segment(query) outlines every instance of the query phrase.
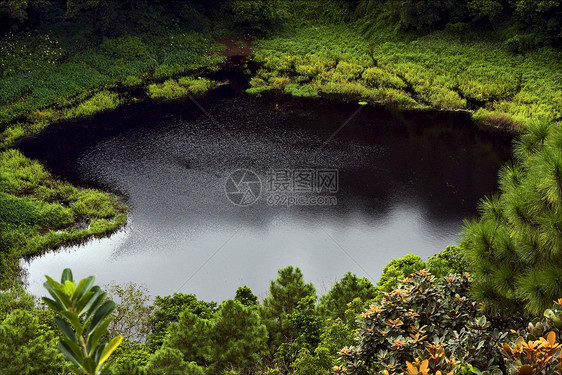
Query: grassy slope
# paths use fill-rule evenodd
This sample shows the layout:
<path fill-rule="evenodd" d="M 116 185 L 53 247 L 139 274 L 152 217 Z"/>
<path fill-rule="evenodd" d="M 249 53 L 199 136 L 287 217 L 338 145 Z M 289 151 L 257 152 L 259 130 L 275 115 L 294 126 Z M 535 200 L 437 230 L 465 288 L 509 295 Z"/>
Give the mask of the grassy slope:
<path fill-rule="evenodd" d="M 376 104 L 396 106 L 403 109 L 430 108 L 473 111 L 475 119 L 483 125 L 517 130 L 533 118 L 550 122 L 562 120 L 562 53 L 546 48 L 523 56 L 510 53 L 503 44 L 486 41 L 462 43 L 458 37 L 442 32 L 408 40 L 391 36 L 387 31 L 381 30 L 366 38 L 352 26 L 343 25 L 302 26 L 268 39 L 255 42 L 255 60 L 264 64 L 251 81 L 250 94 L 273 90 L 282 90 L 302 96 L 327 95 L 335 94 Z M 309 95 L 302 95 L 305 90 Z"/>
<path fill-rule="evenodd" d="M 76 188 L 68 183 L 57 180 L 39 163 L 26 158 L 17 150 L 11 149 L 0 152 L 0 270 L 0 290 L 18 278 L 19 257 L 38 254 L 63 244 L 77 243 L 87 237 L 111 233 L 126 223 L 126 208 L 115 196 L 92 189 Z"/>
<path fill-rule="evenodd" d="M 79 119 L 103 111 L 110 110 L 145 93 L 155 99 L 168 99 L 191 93 L 196 96 L 210 90 L 212 82 L 204 79 L 198 80 L 184 75 L 195 71 L 215 69 L 224 58 L 217 53 L 221 47 L 200 34 L 175 32 L 161 37 L 146 36 L 146 43 L 140 37 L 125 37 L 105 40 L 97 45 L 81 48 L 71 46 L 69 41 L 58 41 L 55 37 L 35 35 L 8 35 L 0 46 L 0 53 L 8 57 L 0 62 L 0 177 L 0 290 L 19 278 L 19 259 L 23 256 L 36 255 L 61 245 L 76 243 L 88 237 L 109 234 L 126 223 L 126 208 L 117 197 L 97 190 L 78 188 L 56 179 L 37 162 L 28 159 L 9 146 L 22 137 L 36 133 L 53 122 L 62 119 Z"/>
<path fill-rule="evenodd" d="M 172 32 L 163 36 L 128 36 L 104 40 L 100 43 L 80 48 L 66 41 L 47 36 L 19 36 L 8 35 L 0 48 L 0 52 L 7 57 L 0 66 L 0 110 L 0 147 L 8 147 L 19 138 L 35 133 L 54 121 L 65 119 L 75 119 L 113 108 L 126 101 L 135 100 L 132 91 L 145 91 L 148 85 L 199 70 L 214 69 L 224 58 L 217 53 L 220 46 L 207 37 L 194 33 Z"/>

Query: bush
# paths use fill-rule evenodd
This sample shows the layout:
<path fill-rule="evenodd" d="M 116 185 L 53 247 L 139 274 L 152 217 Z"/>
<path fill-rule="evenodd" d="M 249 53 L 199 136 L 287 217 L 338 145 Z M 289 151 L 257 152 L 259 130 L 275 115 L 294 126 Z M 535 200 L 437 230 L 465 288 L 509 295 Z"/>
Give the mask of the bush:
<path fill-rule="evenodd" d="M 306 85 L 300 86 L 296 84 L 287 84 L 284 89 L 285 93 L 291 94 L 292 96 L 299 97 L 314 97 L 318 96 L 318 92 L 310 85 Z"/>
<path fill-rule="evenodd" d="M 187 87 L 188 91 L 195 96 L 200 96 L 207 93 L 210 90 L 212 82 L 207 79 L 199 77 L 200 78 L 186 77 L 182 77 L 178 79 L 178 83 L 183 86 Z"/>
<path fill-rule="evenodd" d="M 145 369 L 147 374 L 152 375 L 205 375 L 205 371 L 199 366 L 198 366 L 193 362 L 184 362 L 182 353 L 176 349 L 168 347 L 164 347 L 156 352 L 150 359 Z"/>
<path fill-rule="evenodd" d="M 484 109 L 480 109 L 474 113 L 472 117 L 475 123 L 480 127 L 484 129 L 498 129 L 510 131 L 520 131 L 523 125 L 516 121 L 510 116 L 504 113 L 498 112 L 494 112 Z"/>
<path fill-rule="evenodd" d="M 406 86 L 403 80 L 397 76 L 389 72 L 377 67 L 372 67 L 364 70 L 362 74 L 362 78 L 368 86 L 373 87 L 386 87 L 400 89 L 404 88 Z"/>
<path fill-rule="evenodd" d="M 91 218 L 109 218 L 115 215 L 115 209 L 112 201 L 104 194 L 98 191 L 90 189 L 80 191 L 77 197 L 77 201 L 71 205 L 72 210 L 78 215 Z"/>
<path fill-rule="evenodd" d="M 174 80 L 171 79 L 166 81 L 162 84 L 152 84 L 148 86 L 148 94 L 151 98 L 156 99 L 171 99 L 185 97 L 188 93 L 188 89 L 180 85 Z"/>
<path fill-rule="evenodd" d="M 70 119 L 88 117 L 103 111 L 115 109 L 121 103 L 117 93 L 106 91 L 102 91 L 95 94 L 92 97 L 81 103 L 77 106 L 66 111 L 66 117 Z"/>
<path fill-rule="evenodd" d="M 257 95 L 273 90 L 274 88 L 270 86 L 262 86 L 260 87 L 254 87 L 246 89 L 246 93 L 252 95 Z"/>
<path fill-rule="evenodd" d="M 507 338 L 507 334 L 493 328 L 484 316 L 479 318 L 478 304 L 469 297 L 470 280 L 468 275 L 458 276 L 449 276 L 439 280 L 424 270 L 420 270 L 405 279 L 398 288 L 389 293 L 385 293 L 382 299 L 362 314 L 362 322 L 358 334 L 356 346 L 344 348 L 339 352 L 344 365 L 336 368 L 336 374 L 365 374 L 371 371 L 386 371 L 390 373 L 407 372 L 411 365 L 421 366 L 426 358 L 434 370 L 439 370 L 443 373 L 451 372 L 457 363 L 470 363 L 481 370 L 493 369 L 493 365 L 501 365 L 502 361 L 497 346 Z"/>
<path fill-rule="evenodd" d="M 117 38 L 104 38 L 99 47 L 109 58 L 116 59 L 131 60 L 147 56 L 149 52 L 147 47 L 139 37 L 127 35 Z"/>

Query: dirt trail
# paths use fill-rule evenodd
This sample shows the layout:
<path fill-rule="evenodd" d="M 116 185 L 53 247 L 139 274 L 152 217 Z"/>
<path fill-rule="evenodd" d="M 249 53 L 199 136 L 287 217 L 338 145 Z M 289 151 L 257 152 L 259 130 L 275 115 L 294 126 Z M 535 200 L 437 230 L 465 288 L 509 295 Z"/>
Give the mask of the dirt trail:
<path fill-rule="evenodd" d="M 250 39 L 245 38 L 243 39 L 228 39 L 218 40 L 219 43 L 226 45 L 227 49 L 221 52 L 223 55 L 229 57 L 244 57 L 248 56 L 252 54 L 251 41 Z M 239 46 L 236 44 L 242 44 L 239 42 L 244 42 L 245 46 Z"/>

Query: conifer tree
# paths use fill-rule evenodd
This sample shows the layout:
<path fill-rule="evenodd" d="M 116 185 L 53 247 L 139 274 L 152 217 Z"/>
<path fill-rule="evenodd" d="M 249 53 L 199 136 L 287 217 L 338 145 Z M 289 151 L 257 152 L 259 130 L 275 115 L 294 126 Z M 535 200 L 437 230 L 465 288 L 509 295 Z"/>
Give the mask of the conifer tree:
<path fill-rule="evenodd" d="M 258 305 L 258 301 L 257 296 L 255 296 L 249 287 L 245 286 L 241 287 L 239 287 L 236 292 L 235 297 L 234 299 L 240 302 L 244 305 L 247 306 L 251 306 Z"/>
<path fill-rule="evenodd" d="M 542 122 L 534 123 L 514 146 L 516 161 L 506 166 L 501 170 L 499 179 L 500 193 L 483 200 L 480 205 L 480 218 L 466 224 L 462 246 L 475 275 L 475 293 L 490 311 L 517 310 L 523 305 L 530 312 L 537 314 L 552 304 L 553 300 L 562 297 L 562 130 L 559 123 L 550 125 Z"/>
<path fill-rule="evenodd" d="M 295 338 L 296 333 L 291 323 L 288 321 L 287 316 L 295 309 L 302 298 L 309 296 L 315 297 L 316 292 L 314 286 L 310 283 L 305 283 L 301 269 L 289 266 L 278 271 L 278 277 L 270 283 L 269 295 L 264 299 L 262 312 L 269 335 L 269 344 L 270 350 L 275 351 L 281 343 L 291 341 Z"/>
<path fill-rule="evenodd" d="M 244 374 L 251 373 L 261 365 L 261 360 L 267 349 L 267 340 L 268 336 L 266 327 L 262 323 L 256 306 L 246 306 L 236 300 L 226 300 L 219 308 L 213 322 L 212 341 L 212 361 L 209 367 L 209 373 L 222 373 L 229 368 Z"/>
<path fill-rule="evenodd" d="M 321 316 L 325 319 L 329 318 L 333 319 L 340 318 L 344 318 L 348 303 L 352 302 L 355 298 L 359 298 L 364 302 L 374 298 L 377 294 L 377 290 L 369 280 L 365 278 L 360 278 L 348 271 L 338 282 L 336 282 L 329 292 L 321 297 L 318 309 Z"/>

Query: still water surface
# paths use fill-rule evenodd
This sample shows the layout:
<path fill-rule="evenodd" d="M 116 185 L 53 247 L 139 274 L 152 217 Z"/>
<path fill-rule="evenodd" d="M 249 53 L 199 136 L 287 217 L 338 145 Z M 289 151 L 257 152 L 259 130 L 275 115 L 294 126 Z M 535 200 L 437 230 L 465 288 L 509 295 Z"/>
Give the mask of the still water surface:
<path fill-rule="evenodd" d="M 80 185 L 104 188 L 123 195 L 131 209 L 127 227 L 109 238 L 92 240 L 83 245 L 59 250 L 24 263 L 28 273 L 29 291 L 42 296 L 43 275 L 59 276 L 64 267 L 71 267 L 77 279 L 96 273 L 99 284 L 133 282 L 146 285 L 152 296 L 177 292 L 192 293 L 205 300 L 221 300 L 233 297 L 237 286 L 248 285 L 260 298 L 266 294 L 269 281 L 275 278 L 277 270 L 288 265 L 298 266 L 322 294 L 348 270 L 377 282 L 384 266 L 392 259 L 412 252 L 425 258 L 457 242 L 463 218 L 474 216 L 479 198 L 495 190 L 497 171 L 509 155 L 509 140 L 478 131 L 464 114 L 424 113 L 395 113 L 351 104 L 337 105 L 315 101 L 250 97 L 221 93 L 198 101 L 207 114 L 190 101 L 171 104 L 138 104 L 79 123 L 56 125 L 35 138 L 26 140 L 18 146 L 27 155 L 41 160 L 57 175 Z M 331 196 L 338 200 L 335 206 L 272 206 L 272 184 L 281 172 L 295 170 L 337 172 L 337 192 L 308 193 L 303 196 Z M 261 194 L 256 202 L 245 207 L 234 205 L 225 194 L 225 184 L 230 174 L 239 169 L 246 169 L 256 174 L 261 182 Z M 257 185 L 252 181 L 238 185 L 241 191 Z M 347 122 L 333 139 L 333 133 Z"/>

